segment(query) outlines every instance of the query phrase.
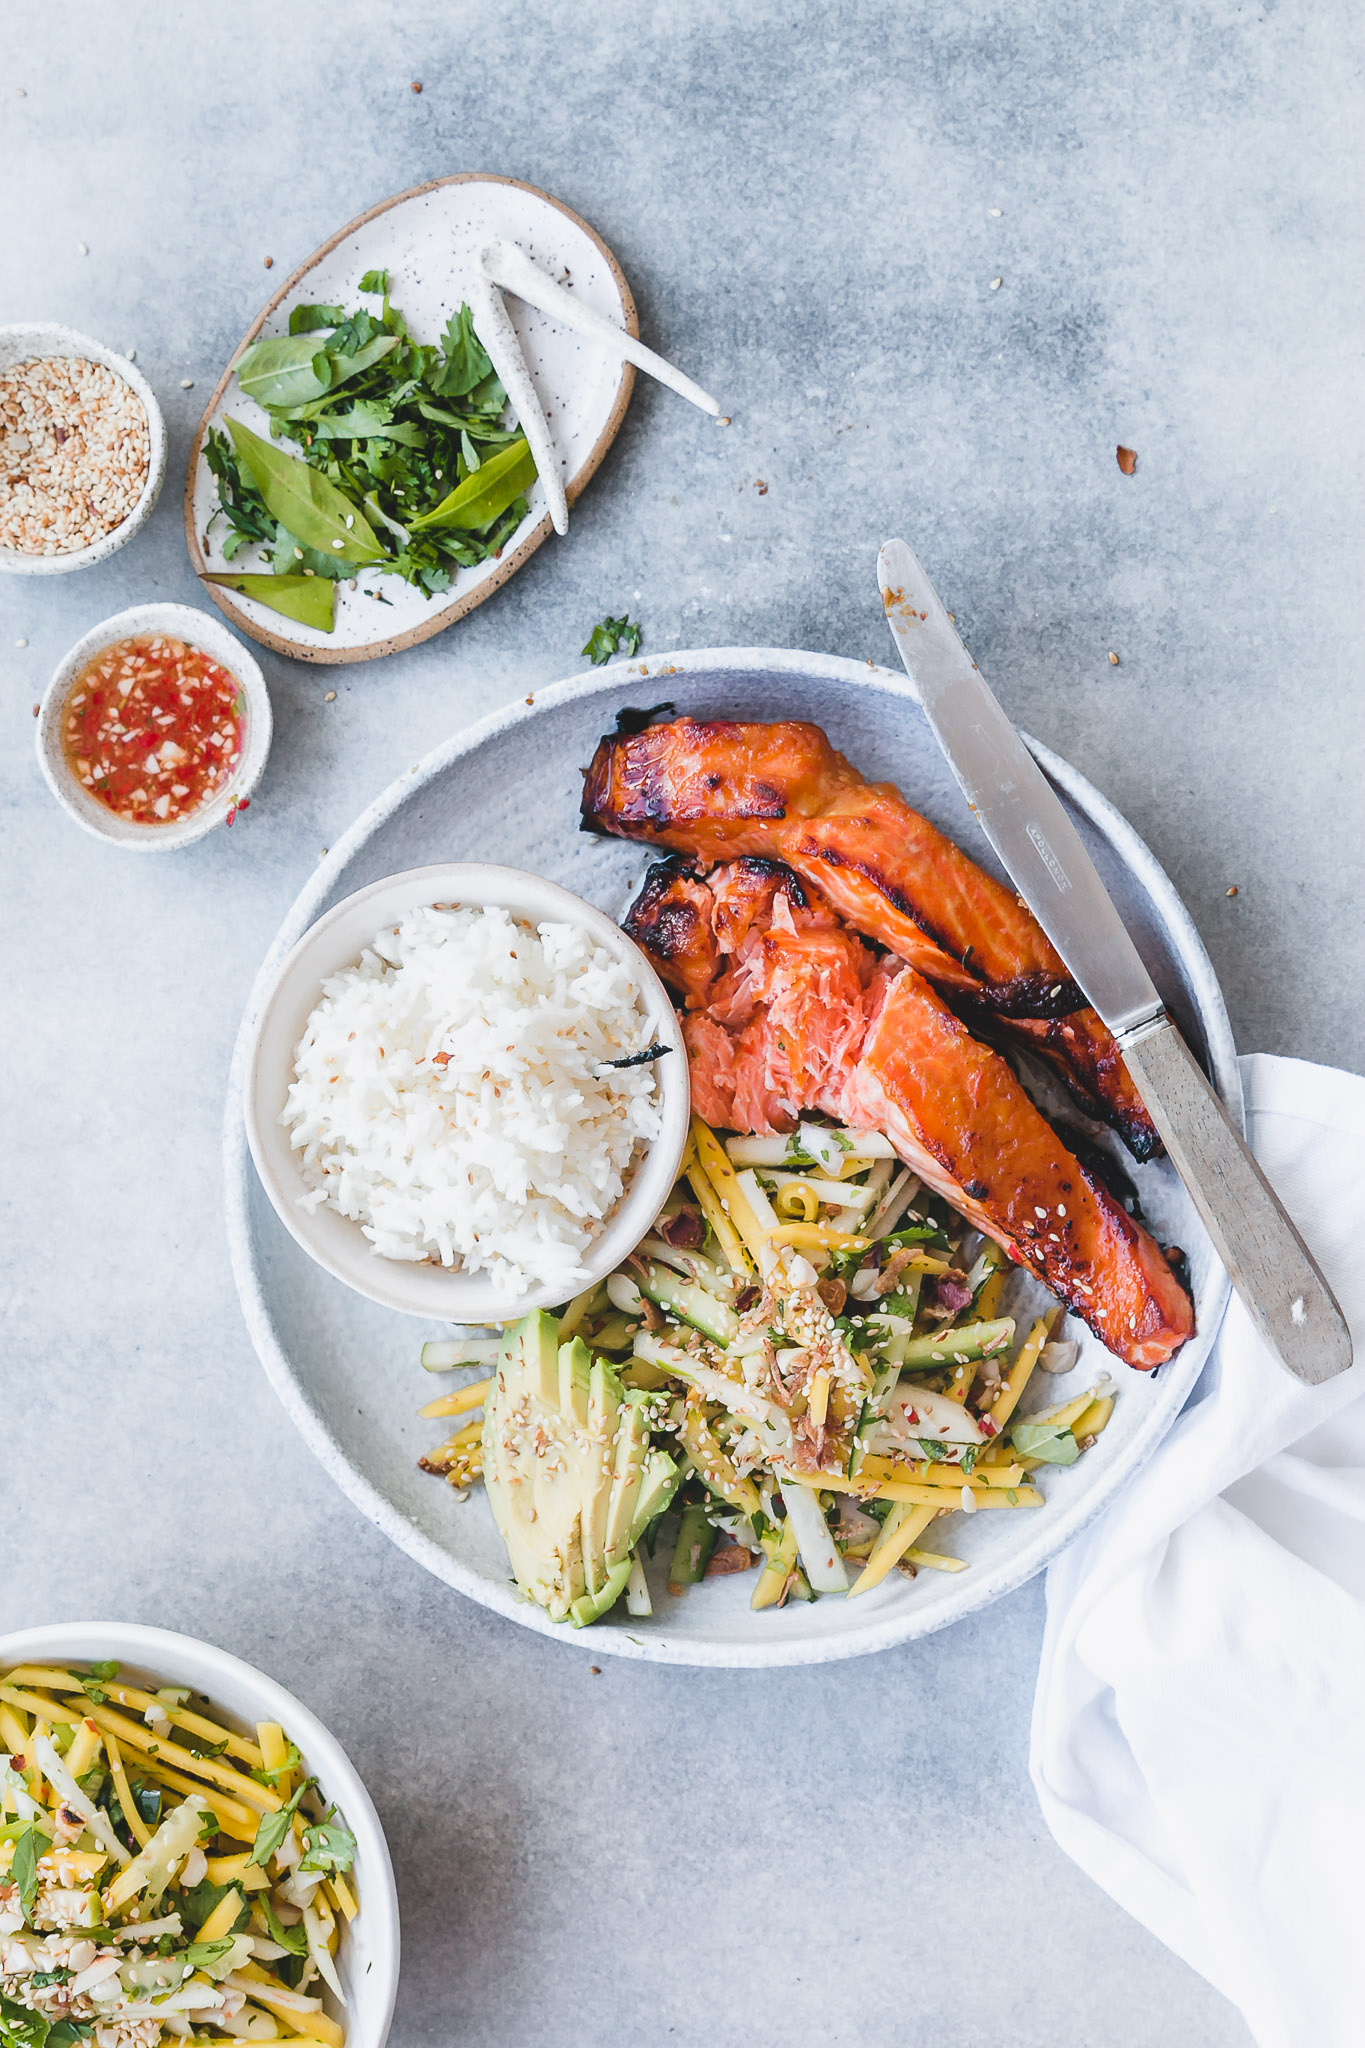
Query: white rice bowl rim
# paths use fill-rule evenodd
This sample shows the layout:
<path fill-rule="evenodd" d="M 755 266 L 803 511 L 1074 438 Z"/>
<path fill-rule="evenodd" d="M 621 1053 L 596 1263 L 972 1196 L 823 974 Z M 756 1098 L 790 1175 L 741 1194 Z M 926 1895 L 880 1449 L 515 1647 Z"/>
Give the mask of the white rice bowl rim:
<path fill-rule="evenodd" d="M 379 1305 L 425 1320 L 498 1325 L 539 1308 L 556 1307 L 565 1297 L 560 1283 L 531 1286 L 510 1299 L 489 1273 L 402 1262 L 376 1255 L 360 1226 L 329 1205 L 305 1206 L 309 1190 L 281 1116 L 294 1075 L 294 1054 L 328 977 L 354 967 L 379 933 L 418 908 L 502 908 L 524 924 L 573 924 L 633 970 L 650 1039 L 670 1048 L 656 1064 L 661 1131 L 635 1167 L 623 1194 L 582 1258 L 582 1288 L 606 1277 L 648 1233 L 676 1178 L 689 1131 L 690 1087 L 680 1021 L 658 975 L 641 949 L 604 913 L 563 887 L 524 870 L 483 863 L 452 863 L 411 870 L 376 881 L 341 901 L 313 925 L 286 956 L 264 996 L 247 1054 L 244 1117 L 248 1145 L 262 1186 L 281 1221 L 304 1251 L 333 1276 Z"/>

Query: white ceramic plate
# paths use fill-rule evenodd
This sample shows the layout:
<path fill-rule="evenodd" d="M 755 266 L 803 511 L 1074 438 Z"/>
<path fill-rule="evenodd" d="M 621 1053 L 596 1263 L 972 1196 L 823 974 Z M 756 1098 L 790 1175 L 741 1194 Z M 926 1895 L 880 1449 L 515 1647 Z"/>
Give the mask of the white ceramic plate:
<path fill-rule="evenodd" d="M 277 1721 L 296 1744 L 327 1799 L 337 1805 L 356 1840 L 355 1884 L 361 1910 L 344 1932 L 338 1952 L 339 1973 L 347 1995 L 347 2010 L 341 2014 L 329 1990 L 321 1990 L 327 2009 L 346 2025 L 347 2048 L 385 2048 L 399 1979 L 400 1939 L 396 1887 L 387 1843 L 369 1793 L 338 1741 L 299 1700 L 259 1670 L 207 1642 L 139 1624 L 96 1622 L 33 1627 L 0 1636 L 0 1671 L 22 1664 L 77 1665 L 112 1659 L 128 1681 L 183 1685 L 204 1696 L 238 1731 L 253 1735 L 257 1721 Z"/>
<path fill-rule="evenodd" d="M 415 1326 L 359 1299 L 327 1276 L 296 1247 L 261 1192 L 247 1152 L 242 1113 L 244 1070 L 258 1006 L 287 950 L 326 908 L 369 881 L 440 855 L 500 860 L 545 874 L 615 914 L 652 856 L 647 849 L 578 832 L 579 772 L 620 709 L 668 702 L 695 715 L 814 719 L 864 772 L 891 781 L 985 866 L 996 868 L 902 675 L 838 657 L 772 650 L 706 650 L 617 665 L 537 692 L 534 709 L 508 708 L 448 742 L 374 802 L 319 867 L 294 906 L 263 968 L 240 1034 L 226 1114 L 226 1174 L 232 1258 L 248 1326 L 277 1392 L 329 1472 L 372 1520 L 438 1577 L 514 1620 L 590 1650 L 685 1663 L 740 1666 L 814 1662 L 860 1654 L 923 1634 L 980 1608 L 1030 1578 L 1103 1507 L 1164 1435 L 1197 1377 L 1226 1303 L 1228 1283 L 1174 1171 L 1164 1162 L 1129 1169 L 1155 1233 L 1190 1254 L 1199 1333 L 1155 1376 L 1130 1372 L 1087 1335 L 1074 1374 L 1036 1389 L 1033 1406 L 1066 1397 L 1106 1370 L 1120 1386 L 1113 1420 L 1096 1447 L 1073 1467 L 1040 1474 L 1047 1505 L 1036 1511 L 957 1518 L 952 1545 L 971 1570 L 894 1579 L 856 1602 L 834 1597 L 754 1616 L 748 1574 L 720 1579 L 675 1600 L 661 1586 L 668 1558 L 655 1560 L 655 1615 L 645 1622 L 620 1613 L 581 1634 L 556 1625 L 518 1596 L 481 1490 L 462 1503 L 416 1464 L 441 1433 L 415 1411 L 446 1384 L 421 1372 Z M 1238 1117 L 1240 1089 L 1230 1028 L 1206 952 L 1170 883 L 1130 826 L 1073 769 L 1037 745 L 1033 750 L 1058 787 L 1162 992 Z"/>
<path fill-rule="evenodd" d="M 677 1014 L 646 954 L 603 913 L 538 875 L 482 863 L 447 863 L 396 874 L 349 897 L 312 926 L 280 967 L 275 984 L 260 1004 L 256 1037 L 250 1050 L 244 1108 L 252 1157 L 277 1214 L 300 1245 L 331 1274 L 373 1301 L 404 1314 L 478 1324 L 499 1323 L 563 1302 L 564 1292 L 532 1285 L 510 1303 L 489 1274 L 377 1256 L 359 1225 L 331 1206 L 303 1206 L 307 1190 L 288 1131 L 280 1122 L 294 1076 L 294 1055 L 326 978 L 354 965 L 376 934 L 415 908 L 436 903 L 474 907 L 498 905 L 524 921 L 575 924 L 635 971 L 645 1015 L 645 1045 L 661 1042 L 670 1050 L 656 1068 L 662 1131 L 632 1172 L 623 1195 L 583 1257 L 578 1292 L 608 1276 L 644 1238 L 672 1188 L 688 1136 L 690 1103 L 686 1054 Z"/>
<path fill-rule="evenodd" d="M 426 184 L 385 202 L 346 226 L 287 279 L 233 351 L 233 361 L 250 340 L 286 334 L 293 306 L 311 303 L 359 305 L 358 282 L 372 268 L 390 272 L 391 297 L 419 342 L 435 343 L 468 294 L 479 250 L 493 236 L 505 236 L 561 280 L 568 271 L 574 293 L 601 315 L 637 335 L 638 321 L 630 290 L 616 260 L 587 223 L 541 191 L 508 178 L 463 175 Z M 355 591 L 339 584 L 334 629 L 329 633 L 299 624 L 231 590 L 205 583 L 204 589 L 237 626 L 274 650 L 319 663 L 365 660 L 427 639 L 484 600 L 514 572 L 552 531 L 543 488 L 538 480 L 529 494 L 529 512 L 497 558 L 457 572 L 448 592 L 431 598 L 396 577 L 362 573 Z M 635 376 L 610 350 L 573 332 L 508 293 L 506 302 L 550 425 L 570 505 L 594 474 L 624 415 Z M 242 395 L 229 368 L 220 380 L 196 432 L 187 479 L 185 507 L 187 542 L 196 571 L 251 570 L 255 556 L 228 563 L 221 549 L 230 530 L 222 516 L 209 525 L 218 503 L 217 487 L 200 453 L 209 426 L 221 429 L 228 414 L 265 437 L 270 431 L 267 414 Z M 366 593 L 382 590 L 385 603 Z"/>

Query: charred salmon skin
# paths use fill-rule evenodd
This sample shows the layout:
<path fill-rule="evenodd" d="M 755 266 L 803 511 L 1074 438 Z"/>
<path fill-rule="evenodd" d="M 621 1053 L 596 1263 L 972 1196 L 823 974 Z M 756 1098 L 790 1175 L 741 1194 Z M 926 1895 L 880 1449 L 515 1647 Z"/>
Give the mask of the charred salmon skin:
<path fill-rule="evenodd" d="M 1014 893 L 982 870 L 887 783 L 869 784 L 815 725 L 797 721 L 766 723 L 683 719 L 603 738 L 584 777 L 583 820 L 591 829 L 672 848 L 708 863 L 748 856 L 777 858 L 818 888 L 854 929 L 887 948 L 933 983 L 974 1023 L 1019 1042 L 1056 1069 L 1085 1110 L 1116 1127 L 1137 1158 L 1154 1156 L 1160 1140 L 1106 1027 L 1090 1008 L 1032 914 Z"/>

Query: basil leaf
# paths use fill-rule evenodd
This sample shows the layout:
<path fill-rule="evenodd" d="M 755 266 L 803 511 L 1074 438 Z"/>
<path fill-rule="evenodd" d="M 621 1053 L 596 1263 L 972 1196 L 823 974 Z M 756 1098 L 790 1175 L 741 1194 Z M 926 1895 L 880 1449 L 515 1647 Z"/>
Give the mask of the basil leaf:
<path fill-rule="evenodd" d="M 327 632 L 334 630 L 335 588 L 331 581 L 315 577 L 223 572 L 204 572 L 201 579 L 236 591 L 299 623 Z"/>
<path fill-rule="evenodd" d="M 346 317 L 343 307 L 332 305 L 315 304 L 295 306 L 291 311 L 288 330 L 290 337 L 323 329 L 335 329 L 342 325 Z"/>
<path fill-rule="evenodd" d="M 302 1956 L 307 1954 L 307 1942 L 306 1931 L 301 1923 L 286 1927 L 279 1919 L 270 1901 L 268 1893 L 261 1893 L 258 1897 L 271 1939 L 293 1956 Z"/>
<path fill-rule="evenodd" d="M 536 478 L 535 464 L 524 436 L 485 460 L 479 470 L 460 484 L 434 508 L 411 522 L 410 531 L 416 533 L 435 527 L 480 531 L 491 525 L 529 488 Z"/>
<path fill-rule="evenodd" d="M 331 387 L 333 367 L 319 340 L 309 335 L 269 338 L 252 344 L 234 364 L 242 392 L 266 407 L 291 407 L 317 398 Z"/>
<path fill-rule="evenodd" d="M 94 1677 L 80 1677 L 80 1685 L 85 1694 L 92 1703 L 101 1704 L 107 1702 L 107 1694 Z"/>
<path fill-rule="evenodd" d="M 47 2038 L 47 2048 L 75 2048 L 75 2044 L 91 2040 L 94 2022 L 77 2022 L 69 2020 L 60 2020 L 53 2026 Z"/>
<path fill-rule="evenodd" d="M 932 1440 L 918 1439 L 920 1448 L 926 1461 L 932 1463 L 946 1460 L 948 1455 L 946 1446 L 942 1443 Z"/>
<path fill-rule="evenodd" d="M 278 525 L 271 560 L 276 577 L 305 575 L 340 581 L 356 575 L 357 565 L 333 554 L 324 554 L 321 550 L 302 547 L 286 528 Z"/>
<path fill-rule="evenodd" d="M 388 292 L 388 274 L 386 270 L 373 269 L 366 272 L 360 281 L 358 288 L 363 295 L 382 295 Z"/>
<path fill-rule="evenodd" d="M 442 361 L 440 369 L 427 380 L 430 388 L 437 397 L 463 397 L 489 377 L 491 362 L 475 333 L 472 314 L 467 304 L 462 304 L 458 314 L 448 320 L 442 343 Z"/>
<path fill-rule="evenodd" d="M 1075 1462 L 1080 1453 L 1074 1436 L 1068 1427 L 1059 1429 L 1055 1424 L 1034 1424 L 1024 1422 L 1015 1424 L 1011 1432 L 1011 1442 L 1020 1455 L 1034 1457 L 1043 1462 L 1066 1466 Z"/>
<path fill-rule="evenodd" d="M 230 418 L 226 421 L 239 459 L 250 474 L 272 515 L 304 544 L 366 564 L 384 559 L 385 552 L 361 511 L 324 476 Z"/>
<path fill-rule="evenodd" d="M 301 1872 L 311 1871 L 333 1874 L 350 1870 L 358 1847 L 355 1838 L 341 1822 L 333 1823 L 329 1821 L 308 1825 L 303 1834 L 304 1853 L 298 1866 Z"/>
<path fill-rule="evenodd" d="M 99 1680 L 110 1681 L 117 1677 L 121 1666 L 117 1661 L 108 1660 L 92 1662 L 89 1667 L 90 1675 Z"/>
<path fill-rule="evenodd" d="M 0 2043 L 5 2048 L 44 2048 L 49 2037 L 50 2023 L 41 2014 L 0 1996 Z"/>

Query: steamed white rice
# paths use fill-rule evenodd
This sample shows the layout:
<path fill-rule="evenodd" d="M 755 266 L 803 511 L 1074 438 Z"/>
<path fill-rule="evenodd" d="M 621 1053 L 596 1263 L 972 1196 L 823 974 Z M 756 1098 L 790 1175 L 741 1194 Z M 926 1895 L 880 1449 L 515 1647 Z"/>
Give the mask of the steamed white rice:
<path fill-rule="evenodd" d="M 653 1064 L 618 1070 L 604 1064 L 644 1049 L 649 1042 L 642 996 L 632 969 L 571 924 L 519 924 L 502 909 L 420 908 L 378 936 L 357 965 L 329 978 L 295 1054 L 295 1075 L 280 1122 L 289 1127 L 313 1208 L 328 1203 L 359 1224 L 379 1255 L 489 1272 L 510 1297 L 529 1282 L 558 1285 L 566 1298 L 578 1289 L 582 1255 L 620 1199 L 637 1158 L 661 1129 Z"/>

